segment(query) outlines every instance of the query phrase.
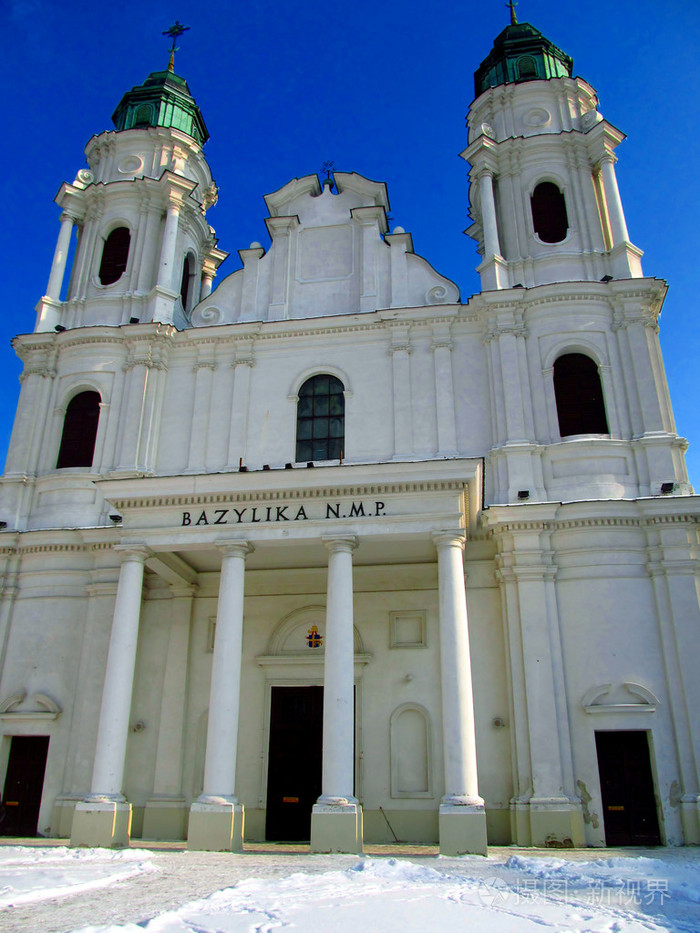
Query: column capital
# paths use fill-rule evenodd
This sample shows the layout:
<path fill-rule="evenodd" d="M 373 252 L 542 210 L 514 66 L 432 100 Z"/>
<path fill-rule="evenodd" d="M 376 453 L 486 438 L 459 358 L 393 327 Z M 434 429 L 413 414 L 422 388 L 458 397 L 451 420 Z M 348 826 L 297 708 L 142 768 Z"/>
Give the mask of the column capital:
<path fill-rule="evenodd" d="M 457 547 L 461 550 L 464 549 L 466 541 L 466 532 L 462 529 L 452 529 L 454 530 L 444 529 L 446 530 L 434 531 L 432 535 L 436 548 L 440 549 L 447 547 Z"/>
<path fill-rule="evenodd" d="M 244 558 L 254 551 L 254 546 L 246 540 L 242 539 L 223 539 L 216 542 L 216 547 L 221 553 L 223 557 L 237 557 Z"/>
<path fill-rule="evenodd" d="M 118 552 L 122 562 L 131 561 L 137 562 L 143 564 L 153 553 L 150 548 L 143 544 L 136 544 L 122 543 L 113 546 L 113 550 Z"/>
<path fill-rule="evenodd" d="M 480 182 L 482 178 L 487 177 L 492 180 L 495 174 L 494 169 L 490 165 L 482 163 L 477 167 L 475 168 L 474 175 L 474 180 Z"/>
<path fill-rule="evenodd" d="M 357 536 L 351 535 L 332 535 L 328 536 L 322 536 L 322 541 L 330 553 L 344 552 L 349 553 L 356 549 L 359 543 Z"/>

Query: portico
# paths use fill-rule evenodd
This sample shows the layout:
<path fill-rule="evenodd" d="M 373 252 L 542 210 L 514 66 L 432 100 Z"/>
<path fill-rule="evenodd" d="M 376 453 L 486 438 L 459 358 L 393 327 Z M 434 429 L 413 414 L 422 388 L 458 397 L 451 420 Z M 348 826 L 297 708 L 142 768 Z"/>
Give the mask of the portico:
<path fill-rule="evenodd" d="M 167 748 L 166 730 L 181 736 L 181 747 L 170 752 L 183 784 L 159 795 L 155 786 L 145 805 L 144 829 L 164 827 L 163 813 L 190 803 L 187 835 L 189 848 L 236 851 L 243 847 L 246 809 L 257 802 L 248 790 L 250 761 L 241 761 L 242 749 L 255 744 L 240 735 L 259 711 L 251 711 L 251 683 L 267 697 L 275 683 L 316 683 L 324 685 L 321 789 L 311 816 L 311 851 L 361 851 L 363 835 L 362 787 L 365 769 L 375 768 L 370 749 L 377 742 L 367 724 L 360 732 L 361 704 L 353 695 L 365 676 L 372 676 L 372 652 L 363 650 L 353 610 L 359 599 L 353 578 L 359 573 L 361 594 L 374 576 L 372 602 L 394 605 L 382 586 L 391 587 L 392 568 L 437 567 L 437 579 L 417 601 L 422 606 L 437 584 L 438 625 L 441 648 L 442 712 L 433 711 L 442 733 L 444 791 L 440 814 L 440 837 L 446 852 L 486 852 L 486 823 L 483 799 L 479 798 L 462 551 L 469 521 L 469 500 L 478 491 L 480 465 L 470 460 L 430 463 L 432 474 L 418 484 L 408 480 L 405 464 L 344 468 L 341 486 L 333 469 L 269 471 L 236 476 L 249 488 L 228 500 L 223 476 L 165 478 L 149 496 L 149 480 L 138 479 L 138 498 L 132 496 L 134 479 L 110 480 L 100 484 L 107 501 L 123 517 L 116 548 L 121 564 L 90 794 L 76 808 L 72 831 L 73 845 L 124 845 L 129 839 L 132 808 L 122 792 L 134 686 L 144 575 L 148 576 L 146 594 L 189 588 L 190 602 L 213 603 L 212 585 L 216 580 L 208 706 L 199 716 L 200 746 L 194 736 L 198 702 L 191 682 L 199 677 L 196 658 L 168 657 L 170 696 L 177 696 L 176 672 L 180 670 L 180 715 L 161 715 L 158 749 Z M 302 580 L 308 580 L 314 604 L 321 603 L 319 646 L 305 645 L 294 632 L 259 654 L 251 669 L 250 649 L 244 648 L 244 629 L 254 633 L 256 618 L 245 611 L 250 580 L 277 578 L 278 605 L 300 603 L 301 633 L 308 613 Z M 183 752 L 183 744 L 203 755 L 202 786 L 197 792 L 197 762 Z M 441 772 L 431 748 L 426 747 L 424 768 Z M 437 775 L 431 773 L 429 784 L 437 793 Z M 363 624 L 375 620 L 363 607 Z M 415 793 L 403 777 L 403 793 Z M 182 628 L 173 637 L 183 646 Z M 274 598 L 266 581 L 265 600 Z M 268 754 L 264 740 L 257 754 Z"/>

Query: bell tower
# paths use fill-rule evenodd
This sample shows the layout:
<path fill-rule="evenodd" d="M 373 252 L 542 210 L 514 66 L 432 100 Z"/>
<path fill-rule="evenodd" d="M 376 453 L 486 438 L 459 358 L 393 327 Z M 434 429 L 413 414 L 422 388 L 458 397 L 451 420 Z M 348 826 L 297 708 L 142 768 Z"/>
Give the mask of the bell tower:
<path fill-rule="evenodd" d="M 476 240 L 482 259 L 479 270 L 484 291 L 568 281 L 599 281 L 605 277 L 620 279 L 641 277 L 641 251 L 630 243 L 615 174 L 615 149 L 625 136 L 599 113 L 596 91 L 582 78 L 573 77 L 573 60 L 528 23 L 518 23 L 511 6 L 511 23 L 497 36 L 493 48 L 475 73 L 475 98 L 468 115 L 468 148 L 461 154 L 471 165 L 472 224 L 466 232 Z"/>
<path fill-rule="evenodd" d="M 143 83 L 124 94 L 112 117 L 115 129 L 92 137 L 85 149 L 89 170 L 80 170 L 72 184 L 63 183 L 55 200 L 63 210 L 59 235 L 46 293 L 37 306 L 36 331 L 63 330 L 83 326 L 160 322 L 186 328 L 192 308 L 210 293 L 215 272 L 227 254 L 218 249 L 214 231 L 206 220 L 206 211 L 217 202 L 217 188 L 201 149 L 209 135 L 201 113 L 184 79 L 174 72 L 174 40 L 186 28 L 178 24 L 166 32 L 174 38 L 167 70 L 151 73 Z M 79 230 L 67 289 L 63 287 L 73 226 Z"/>
<path fill-rule="evenodd" d="M 658 338 L 658 318 L 667 288 L 663 281 L 642 275 L 641 251 L 630 242 L 614 170 L 615 149 L 625 136 L 599 114 L 595 89 L 573 73 L 573 60 L 530 24 L 517 22 L 511 5 L 511 20 L 475 73 L 475 98 L 468 115 L 469 146 L 461 155 L 470 162 L 471 225 L 467 231 L 478 243 L 482 292 L 472 300 L 480 318 L 488 363 L 493 434 L 487 462 L 486 498 L 491 504 L 629 498 L 691 492 L 683 456 L 687 444 L 676 432 Z"/>

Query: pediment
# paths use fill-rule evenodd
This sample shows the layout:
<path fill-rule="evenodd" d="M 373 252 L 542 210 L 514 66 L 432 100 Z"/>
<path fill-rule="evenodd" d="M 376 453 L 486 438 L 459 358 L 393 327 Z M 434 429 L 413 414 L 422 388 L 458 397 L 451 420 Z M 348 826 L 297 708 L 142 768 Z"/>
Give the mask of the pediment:
<path fill-rule="evenodd" d="M 590 688 L 584 695 L 581 702 L 585 712 L 590 714 L 632 712 L 655 712 L 659 702 L 656 696 L 647 688 L 631 681 L 618 684 L 606 683 Z"/>
<path fill-rule="evenodd" d="M 390 205 L 385 185 L 354 173 L 335 173 L 336 191 L 320 184 L 316 175 L 296 178 L 264 199 L 271 215 L 265 220 L 272 243 L 266 252 L 257 241 L 239 252 L 244 268 L 226 277 L 219 286 L 192 311 L 191 324 L 196 327 L 235 323 L 327 317 L 396 308 L 411 308 L 459 303 L 460 295 L 457 286 L 439 273 L 424 259 L 414 253 L 411 235 L 398 226 L 389 234 L 387 214 Z"/>
<path fill-rule="evenodd" d="M 0 720 L 25 719 L 55 720 L 62 712 L 61 707 L 49 695 L 42 693 L 27 694 L 24 690 L 8 696 L 0 702 Z"/>

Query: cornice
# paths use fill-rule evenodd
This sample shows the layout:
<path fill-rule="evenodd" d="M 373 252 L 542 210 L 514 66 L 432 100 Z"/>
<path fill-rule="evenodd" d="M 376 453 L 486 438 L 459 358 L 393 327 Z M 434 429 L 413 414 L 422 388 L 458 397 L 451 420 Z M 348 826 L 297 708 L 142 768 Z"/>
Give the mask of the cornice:
<path fill-rule="evenodd" d="M 464 493 L 466 482 L 454 480 L 443 481 L 427 481 L 381 484 L 358 484 L 347 486 L 331 486 L 293 489 L 257 490 L 200 494 L 121 498 L 110 499 L 116 509 L 134 509 L 171 507 L 187 505 L 203 506 L 234 501 L 239 502 L 277 502 L 281 501 L 338 498 L 354 498 L 381 495 L 435 492 L 451 492 Z"/>
<path fill-rule="evenodd" d="M 497 536 L 503 533 L 509 533 L 521 531 L 532 532 L 555 532 L 575 529 L 613 527 L 646 529 L 656 525 L 677 524 L 687 524 L 692 525 L 700 523 L 700 516 L 690 513 L 658 516 L 616 517 L 598 517 L 567 519 L 554 519 L 546 521 L 523 519 L 493 523 L 487 518 L 488 524 L 485 533 L 490 536 Z"/>
<path fill-rule="evenodd" d="M 23 545 L 20 540 L 17 550 L 21 555 L 29 554 L 63 552 L 86 552 L 88 548 L 83 544 L 59 543 L 33 544 Z"/>

